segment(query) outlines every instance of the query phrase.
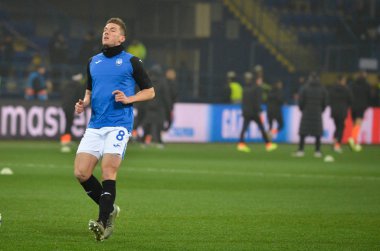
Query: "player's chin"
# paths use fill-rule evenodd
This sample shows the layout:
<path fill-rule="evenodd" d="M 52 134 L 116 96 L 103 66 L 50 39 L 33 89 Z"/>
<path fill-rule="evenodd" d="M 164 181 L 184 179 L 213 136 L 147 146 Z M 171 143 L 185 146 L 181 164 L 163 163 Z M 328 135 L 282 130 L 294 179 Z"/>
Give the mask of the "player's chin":
<path fill-rule="evenodd" d="M 107 40 L 103 40 L 102 43 L 103 46 L 106 47 L 112 47 L 112 44 Z"/>

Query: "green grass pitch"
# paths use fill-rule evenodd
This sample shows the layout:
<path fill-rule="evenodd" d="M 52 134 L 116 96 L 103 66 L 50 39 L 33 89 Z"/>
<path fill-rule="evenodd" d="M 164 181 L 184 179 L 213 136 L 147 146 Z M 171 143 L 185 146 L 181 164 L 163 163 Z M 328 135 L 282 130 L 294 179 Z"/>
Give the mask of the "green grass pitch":
<path fill-rule="evenodd" d="M 109 240 L 97 243 L 87 228 L 88 220 L 97 216 L 97 207 L 87 196 L 73 176 L 74 153 L 66 154 L 59 153 L 59 143 L 46 141 L 1 141 L 0 146 L 0 168 L 9 167 L 14 171 L 14 175 L 0 175 L 0 211 L 3 219 L 0 228 L 0 250 L 141 250 L 332 250 L 380 250 L 380 146 L 365 146 L 363 152 L 353 153 L 346 148 L 342 155 L 333 154 L 329 146 L 323 145 L 324 152 L 335 156 L 335 163 L 326 163 L 312 156 L 312 146 L 308 145 L 305 158 L 291 158 L 291 153 L 296 149 L 296 145 L 281 145 L 277 152 L 266 153 L 262 144 L 251 144 L 252 152 L 248 154 L 235 151 L 235 144 L 169 144 L 162 150 L 151 147 L 143 149 L 135 143 L 129 143 L 126 157 L 119 172 L 117 184 L 117 202 L 122 210 L 117 220 L 114 234 Z M 100 174 L 98 167 L 95 175 Z"/>

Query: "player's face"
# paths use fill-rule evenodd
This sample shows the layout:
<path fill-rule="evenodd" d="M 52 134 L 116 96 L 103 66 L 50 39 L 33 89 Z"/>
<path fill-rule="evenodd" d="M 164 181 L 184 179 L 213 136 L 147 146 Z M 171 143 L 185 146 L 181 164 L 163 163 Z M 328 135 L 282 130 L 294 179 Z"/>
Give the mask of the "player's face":
<path fill-rule="evenodd" d="M 121 43 L 125 41 L 125 37 L 122 33 L 122 31 L 119 25 L 112 23 L 108 23 L 104 28 L 103 32 L 102 41 L 103 46 L 112 47 L 120 45 Z"/>

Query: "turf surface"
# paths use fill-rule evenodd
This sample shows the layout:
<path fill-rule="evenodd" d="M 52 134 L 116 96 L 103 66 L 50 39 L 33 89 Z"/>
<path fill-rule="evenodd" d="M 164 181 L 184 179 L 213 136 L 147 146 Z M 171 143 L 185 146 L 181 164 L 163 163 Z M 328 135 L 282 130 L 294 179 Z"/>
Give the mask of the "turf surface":
<path fill-rule="evenodd" d="M 277 152 L 266 153 L 262 144 L 252 144 L 253 152 L 248 154 L 237 152 L 234 144 L 169 144 L 162 150 L 151 147 L 143 149 L 138 144 L 129 144 L 126 158 L 119 172 L 117 187 L 117 202 L 122 210 L 117 222 L 115 234 L 108 240 L 98 244 L 87 229 L 88 219 L 97 217 L 97 207 L 87 196 L 73 176 L 72 165 L 75 153 L 61 154 L 57 142 L 1 141 L 0 146 L 0 168 L 9 167 L 14 171 L 14 175 L 6 176 L 0 175 L 0 212 L 3 218 L 0 230 L 0 250 L 303 250 L 380 250 L 380 147 L 365 147 L 362 153 L 353 153 L 347 150 L 341 155 L 334 154 L 324 145 L 325 152 L 334 155 L 336 162 L 326 163 L 312 156 L 311 146 L 307 146 L 307 155 L 303 158 L 291 158 L 291 152 L 295 150 L 295 145 L 281 145 Z M 100 173 L 97 167 L 96 176 Z"/>

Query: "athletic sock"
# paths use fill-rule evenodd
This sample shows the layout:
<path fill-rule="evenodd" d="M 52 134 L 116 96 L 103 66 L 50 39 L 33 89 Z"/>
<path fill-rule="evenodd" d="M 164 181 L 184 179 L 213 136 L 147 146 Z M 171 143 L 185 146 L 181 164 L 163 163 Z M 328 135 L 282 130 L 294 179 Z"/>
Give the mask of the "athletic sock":
<path fill-rule="evenodd" d="M 89 197 L 96 203 L 99 204 L 99 200 L 103 189 L 100 183 L 97 179 L 97 178 L 92 175 L 88 180 L 82 183 L 80 183 L 86 192 Z"/>
<path fill-rule="evenodd" d="M 305 139 L 306 136 L 304 135 L 300 135 L 300 139 L 298 151 L 304 152 L 302 151 L 304 151 Z"/>
<path fill-rule="evenodd" d="M 106 226 L 106 223 L 109 217 L 109 215 L 113 210 L 113 205 L 115 200 L 116 194 L 116 181 L 114 180 L 105 180 L 102 182 L 103 188 L 103 192 L 100 197 L 99 204 L 99 220 L 102 221 L 104 226 Z"/>
<path fill-rule="evenodd" d="M 315 141 L 315 150 L 316 152 L 320 152 L 321 150 L 321 138 L 320 136 L 316 136 Z"/>

